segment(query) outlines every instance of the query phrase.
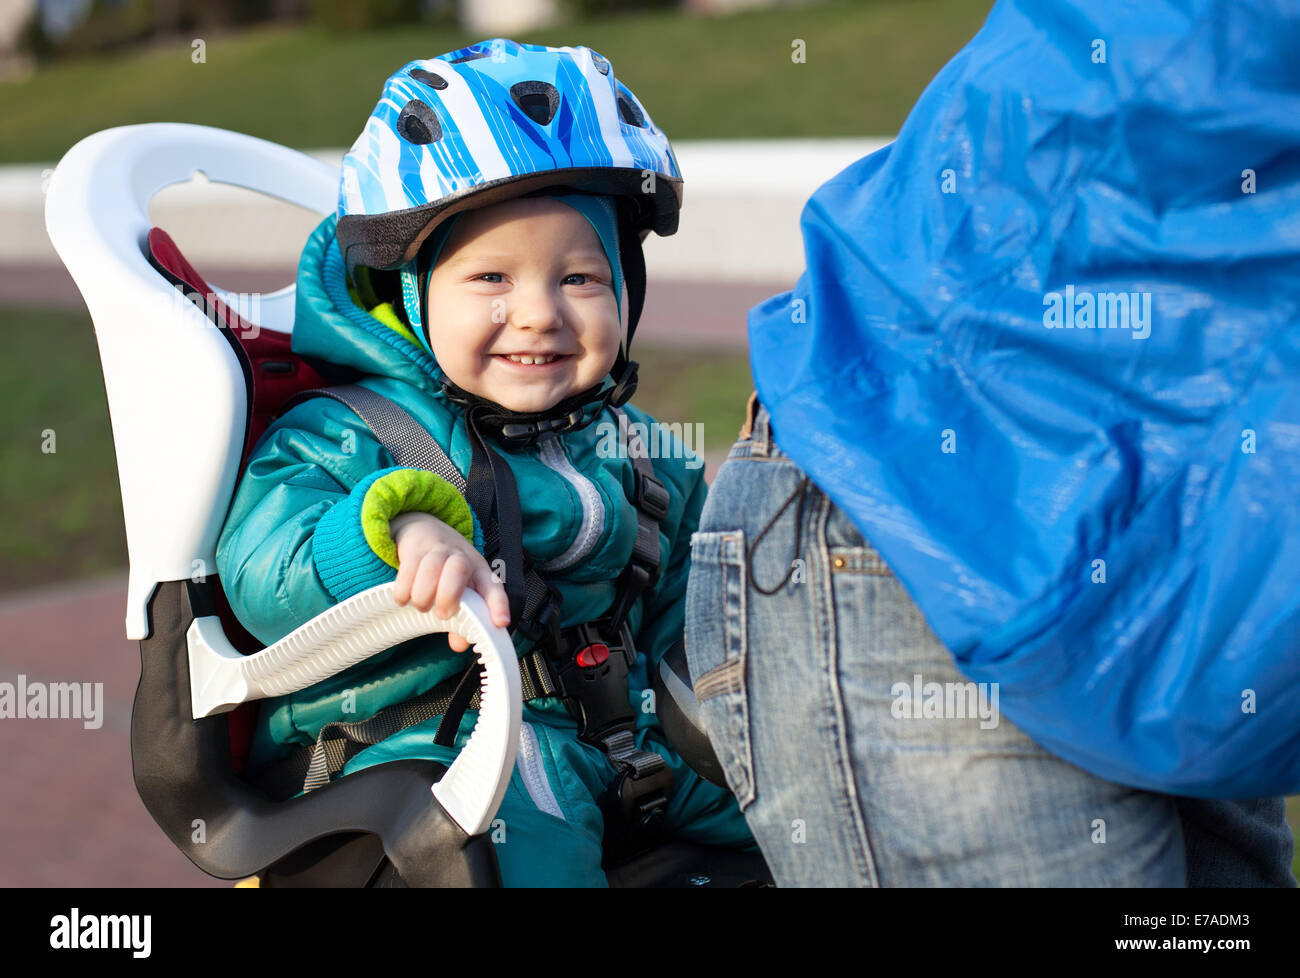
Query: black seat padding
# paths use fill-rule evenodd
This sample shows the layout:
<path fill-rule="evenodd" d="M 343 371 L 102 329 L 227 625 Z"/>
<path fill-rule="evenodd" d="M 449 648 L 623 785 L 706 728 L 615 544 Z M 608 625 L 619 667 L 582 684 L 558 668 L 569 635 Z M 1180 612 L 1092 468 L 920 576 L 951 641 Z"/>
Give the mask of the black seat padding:
<path fill-rule="evenodd" d="M 656 711 L 669 741 L 681 757 L 702 777 L 719 787 L 727 787 L 723 771 L 703 726 L 686 659 L 684 641 L 679 641 L 666 652 L 653 679 Z"/>
<path fill-rule="evenodd" d="M 383 853 L 409 886 L 493 886 L 501 883 L 495 851 L 487 835 L 469 837 L 446 813 L 429 789 L 445 773 L 444 765 L 422 760 L 395 761 L 368 768 L 307 794 L 277 804 L 232 771 L 228 726 L 222 715 L 192 720 L 186 633 L 193 619 L 215 614 L 209 580 L 160 582 L 148 604 L 150 635 L 141 641 L 142 673 L 133 706 L 131 737 L 133 774 L 138 793 L 152 817 L 173 842 L 200 870 L 224 880 L 249 876 L 279 864 L 287 885 L 292 885 L 294 854 L 324 856 L 359 837 L 376 839 L 369 849 Z M 365 851 L 365 843 L 348 846 L 350 854 Z M 342 878 L 334 885 L 367 885 Z"/>

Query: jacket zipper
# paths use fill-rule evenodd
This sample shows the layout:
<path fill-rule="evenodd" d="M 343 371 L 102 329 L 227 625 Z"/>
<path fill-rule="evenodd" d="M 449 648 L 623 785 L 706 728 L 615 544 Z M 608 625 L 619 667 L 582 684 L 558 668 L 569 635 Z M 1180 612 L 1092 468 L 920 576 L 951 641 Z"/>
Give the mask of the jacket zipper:
<path fill-rule="evenodd" d="M 546 776 L 539 740 L 531 723 L 522 722 L 520 728 L 520 742 L 517 757 L 517 767 L 530 797 L 537 809 L 567 822 Z"/>
<path fill-rule="evenodd" d="M 582 505 L 582 521 L 577 537 L 567 550 L 557 557 L 538 565 L 540 570 L 553 571 L 570 567 L 582 560 L 594 548 L 604 527 L 605 517 L 604 507 L 600 495 L 592 481 L 577 471 L 565 453 L 555 433 L 549 433 L 538 440 L 539 456 L 542 462 L 572 485 L 576 491 Z"/>

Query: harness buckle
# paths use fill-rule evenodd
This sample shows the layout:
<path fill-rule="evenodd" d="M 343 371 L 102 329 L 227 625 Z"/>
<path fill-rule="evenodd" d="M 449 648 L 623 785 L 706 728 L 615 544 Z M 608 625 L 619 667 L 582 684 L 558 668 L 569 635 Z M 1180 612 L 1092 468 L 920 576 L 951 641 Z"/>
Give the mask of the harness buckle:
<path fill-rule="evenodd" d="M 518 632 L 531 643 L 538 643 L 556 631 L 562 612 L 562 597 L 554 585 L 544 580 L 547 592 L 546 598 L 531 619 L 522 618 L 516 623 L 512 622 L 512 630 Z"/>
<path fill-rule="evenodd" d="M 501 433 L 504 438 L 511 440 L 536 438 L 551 432 L 564 432 L 579 426 L 584 419 L 584 413 L 579 407 L 558 418 L 546 418 L 530 421 L 505 423 L 501 425 Z"/>
<path fill-rule="evenodd" d="M 669 492 L 660 480 L 655 476 L 638 470 L 636 474 L 636 485 L 633 502 L 637 509 L 645 512 L 657 523 L 662 521 L 667 515 L 671 499 Z"/>
<path fill-rule="evenodd" d="M 636 749 L 631 731 L 619 731 L 606 743 L 608 756 L 620 766 L 620 771 L 598 799 L 605 826 L 602 863 L 606 868 L 648 849 L 660 841 L 663 834 L 669 797 L 674 785 L 673 774 L 659 754 Z"/>
<path fill-rule="evenodd" d="M 635 662 L 637 653 L 628 624 L 624 621 L 616 633 L 611 633 L 609 618 L 604 618 L 561 629 L 552 660 L 554 678 L 560 694 L 579 721 L 579 739 L 603 749 L 603 741 L 616 731 L 634 729 L 637 716 L 628 699 L 628 671 Z"/>

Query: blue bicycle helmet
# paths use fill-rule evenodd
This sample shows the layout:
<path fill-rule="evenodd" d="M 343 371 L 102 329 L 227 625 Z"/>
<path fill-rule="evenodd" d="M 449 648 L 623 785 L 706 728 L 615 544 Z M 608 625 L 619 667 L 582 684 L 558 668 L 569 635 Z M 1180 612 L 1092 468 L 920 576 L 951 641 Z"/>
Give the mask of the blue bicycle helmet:
<path fill-rule="evenodd" d="M 629 299 L 626 339 L 613 372 L 617 390 L 601 400 L 618 405 L 626 401 L 635 387 L 635 366 L 626 356 L 644 300 L 645 278 L 641 240 L 652 230 L 664 237 L 676 233 L 683 183 L 671 144 L 630 90 L 618 80 L 609 61 L 587 47 L 553 47 L 494 38 L 427 60 L 411 61 L 386 80 L 379 102 L 342 163 L 336 236 L 350 275 L 359 266 L 401 272 L 405 289 L 421 288 L 414 270 L 421 246 L 441 223 L 461 212 L 537 192 L 575 192 L 610 196 L 618 204 L 619 252 Z M 556 406 L 561 416 L 594 399 L 594 390 Z"/>
<path fill-rule="evenodd" d="M 666 236 L 676 232 L 682 189 L 680 170 L 668 140 L 628 88 L 618 81 L 609 61 L 587 47 L 551 47 L 496 38 L 426 60 L 409 62 L 386 81 L 378 104 L 342 164 L 337 233 L 349 271 L 361 264 L 378 269 L 397 269 L 411 260 L 427 235 L 448 215 L 554 185 L 625 198 L 635 203 L 634 225 Z"/>

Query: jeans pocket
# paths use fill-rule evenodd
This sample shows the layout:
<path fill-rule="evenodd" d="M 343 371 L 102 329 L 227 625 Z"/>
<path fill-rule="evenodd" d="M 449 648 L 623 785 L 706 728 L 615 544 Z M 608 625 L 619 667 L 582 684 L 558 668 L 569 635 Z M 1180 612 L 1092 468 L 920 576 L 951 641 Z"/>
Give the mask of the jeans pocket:
<path fill-rule="evenodd" d="M 750 731 L 747 684 L 745 539 L 743 530 L 694 533 L 691 538 L 691 566 L 686 605 L 686 653 L 703 722 L 728 783 L 742 810 L 752 803 L 756 793 Z"/>

